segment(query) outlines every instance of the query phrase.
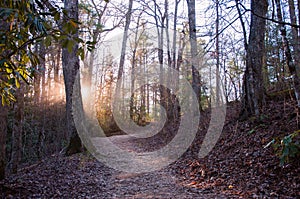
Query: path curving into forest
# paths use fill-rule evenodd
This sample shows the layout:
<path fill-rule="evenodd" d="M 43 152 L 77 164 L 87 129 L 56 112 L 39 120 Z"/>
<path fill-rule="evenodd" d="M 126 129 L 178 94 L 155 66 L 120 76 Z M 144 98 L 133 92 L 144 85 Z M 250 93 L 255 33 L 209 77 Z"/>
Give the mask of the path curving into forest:
<path fill-rule="evenodd" d="M 133 198 L 176 198 L 180 199 L 187 198 L 228 198 L 224 195 L 216 194 L 211 191 L 203 190 L 186 186 L 179 181 L 178 176 L 174 175 L 174 169 L 176 169 L 176 163 L 169 166 L 158 171 L 138 174 L 134 173 L 129 173 L 118 171 L 108 167 L 102 163 L 96 160 L 88 154 L 78 154 L 68 157 L 58 155 L 54 155 L 35 164 L 21 169 L 18 174 L 13 175 L 4 181 L 1 186 L 3 198 L 101 198 L 110 199 Z M 127 134 L 120 136 L 114 136 L 110 138 L 116 145 L 131 150 L 137 150 L 145 149 L 146 145 L 143 147 L 137 147 L 136 139 L 132 139 Z"/>

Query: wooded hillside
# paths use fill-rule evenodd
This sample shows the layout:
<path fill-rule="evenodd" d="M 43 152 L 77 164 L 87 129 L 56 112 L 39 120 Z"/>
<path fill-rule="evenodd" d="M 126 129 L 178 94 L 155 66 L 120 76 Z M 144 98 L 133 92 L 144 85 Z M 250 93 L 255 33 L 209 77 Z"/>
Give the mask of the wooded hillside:
<path fill-rule="evenodd" d="M 0 2 L 0 92 L 1 96 L 0 115 L 0 188 L 2 198 L 46 198 L 50 197 L 65 198 L 73 197 L 84 198 L 192 198 L 232 197 L 251 198 L 297 198 L 300 194 L 299 156 L 300 150 L 300 0 L 283 1 L 277 0 L 216 0 L 212 1 L 178 0 L 172 1 L 164 0 L 118 0 L 66 0 L 62 2 L 54 0 L 8 0 Z"/>

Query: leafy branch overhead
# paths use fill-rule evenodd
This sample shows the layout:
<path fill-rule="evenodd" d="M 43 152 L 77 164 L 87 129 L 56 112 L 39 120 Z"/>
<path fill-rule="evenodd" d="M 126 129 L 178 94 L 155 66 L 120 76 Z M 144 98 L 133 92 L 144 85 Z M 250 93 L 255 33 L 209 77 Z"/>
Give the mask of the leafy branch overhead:
<path fill-rule="evenodd" d="M 43 45 L 48 48 L 54 42 L 59 43 L 70 51 L 75 43 L 81 44 L 78 53 L 78 55 L 84 60 L 84 50 L 86 46 L 89 51 L 94 48 L 94 42 L 84 42 L 80 37 L 75 37 L 73 33 L 78 29 L 80 23 L 67 16 L 67 12 L 62 8 L 56 5 L 52 6 L 49 2 L 36 0 L 32 1 L 28 0 L 9 0 L 0 2 L 0 18 L 2 19 L 0 22 L 0 91 L 2 100 L 2 104 L 10 104 L 10 102 L 15 100 L 14 95 L 15 89 L 20 87 L 20 82 L 24 80 L 27 84 L 33 76 L 39 63 L 39 57 L 35 50 L 38 45 Z"/>

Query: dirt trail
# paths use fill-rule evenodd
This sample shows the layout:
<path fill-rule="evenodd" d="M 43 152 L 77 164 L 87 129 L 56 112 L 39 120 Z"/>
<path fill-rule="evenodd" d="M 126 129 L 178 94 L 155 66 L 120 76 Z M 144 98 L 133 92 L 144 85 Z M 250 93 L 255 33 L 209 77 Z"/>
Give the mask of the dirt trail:
<path fill-rule="evenodd" d="M 86 154 L 78 154 L 70 157 L 64 157 L 59 155 L 55 155 L 50 158 L 41 161 L 35 164 L 20 170 L 18 174 L 13 175 L 0 184 L 0 189 L 2 194 L 2 198 L 101 198 L 110 199 L 133 198 L 177 198 L 181 199 L 186 198 L 228 198 L 223 195 L 215 194 L 204 190 L 193 188 L 189 188 L 182 185 L 174 174 L 176 163 L 158 171 L 139 174 L 122 172 L 110 168 Z M 127 136 L 117 136 L 111 139 L 116 144 L 123 148 L 134 150 L 140 150 L 144 147 L 137 149 L 133 139 L 131 139 Z"/>

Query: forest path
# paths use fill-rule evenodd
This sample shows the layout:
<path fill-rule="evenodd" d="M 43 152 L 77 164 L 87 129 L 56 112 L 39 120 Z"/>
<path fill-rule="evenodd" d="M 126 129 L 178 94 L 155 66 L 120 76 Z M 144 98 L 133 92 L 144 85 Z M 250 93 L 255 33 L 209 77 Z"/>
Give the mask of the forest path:
<path fill-rule="evenodd" d="M 150 172 L 137 174 L 138 173 L 130 173 L 118 171 L 114 170 L 111 174 L 110 179 L 112 183 L 108 188 L 106 192 L 108 194 L 107 198 L 176 198 L 180 199 L 187 198 L 227 198 L 224 196 L 217 195 L 208 191 L 194 188 L 187 187 L 181 184 L 174 173 L 174 169 L 176 169 L 176 164 L 166 167 L 157 171 Z M 116 136 L 113 136 L 109 138 L 113 143 L 125 150 L 143 152 L 147 151 L 147 149 L 154 150 L 152 149 L 156 147 L 150 144 L 149 140 L 145 139 L 137 139 L 128 135 L 120 135 Z M 158 143 L 158 141 L 154 142 L 152 139 L 152 143 Z M 148 162 L 148 164 L 155 164 L 152 162 Z M 159 162 L 160 160 L 155 161 Z"/>
<path fill-rule="evenodd" d="M 52 157 L 42 160 L 35 164 L 21 169 L 18 174 L 12 175 L 3 182 L 0 186 L 0 191 L 2 198 L 99 198 L 108 199 L 151 198 L 176 198 L 180 199 L 189 198 L 227 198 L 213 192 L 213 190 L 202 190 L 198 188 L 189 187 L 185 186 L 180 182 L 178 177 L 175 173 L 180 167 L 175 163 L 160 170 L 151 172 L 138 174 L 119 171 L 111 168 L 96 160 L 90 154 L 77 154 L 69 157 L 58 155 L 53 155 Z M 136 144 L 136 139 L 131 139 L 128 135 L 123 136 L 114 136 L 110 138 L 116 145 L 134 150 L 138 146 L 142 146 L 135 150 L 146 149 L 148 145 L 141 145 L 141 143 Z"/>

